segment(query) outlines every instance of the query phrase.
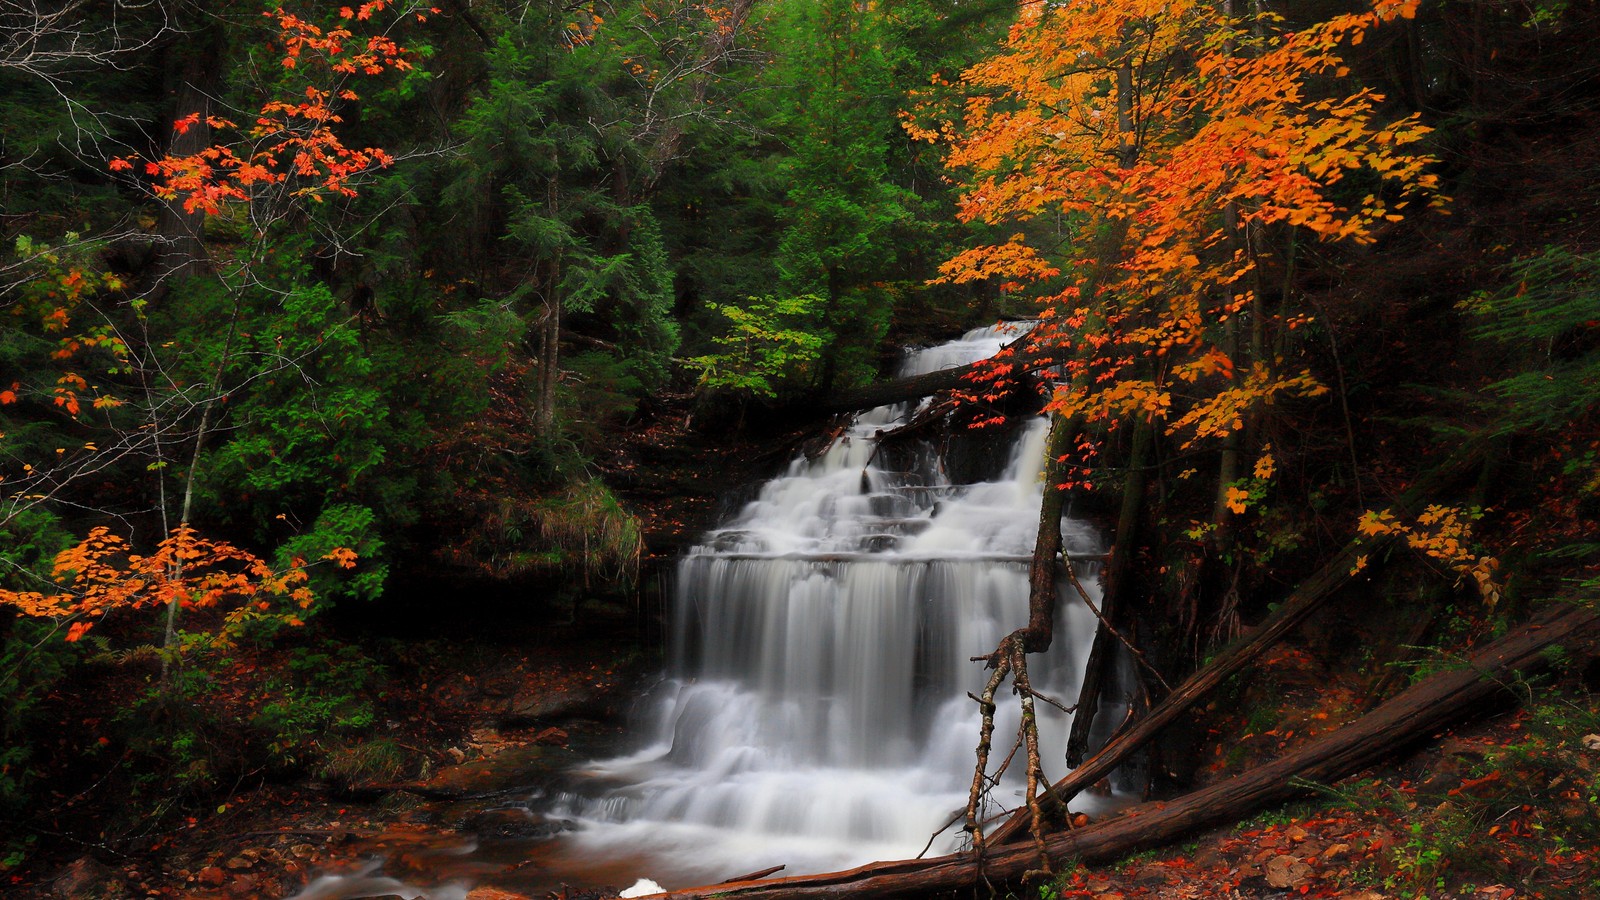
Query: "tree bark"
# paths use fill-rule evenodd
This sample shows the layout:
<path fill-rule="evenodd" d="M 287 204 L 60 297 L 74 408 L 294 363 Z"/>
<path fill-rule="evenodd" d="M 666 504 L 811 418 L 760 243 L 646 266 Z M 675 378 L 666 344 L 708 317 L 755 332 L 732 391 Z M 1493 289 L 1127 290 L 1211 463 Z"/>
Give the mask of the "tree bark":
<path fill-rule="evenodd" d="M 224 36 L 216 25 L 205 25 L 169 50 L 168 67 L 168 90 L 174 99 L 168 124 L 196 113 L 199 119 L 182 132 L 172 128 L 165 151 L 171 157 L 187 157 L 204 151 L 212 143 L 212 131 L 207 118 L 213 114 L 212 97 L 218 94 L 223 72 Z M 164 291 L 169 281 L 203 273 L 210 265 L 203 234 L 204 212 L 186 210 L 181 198 L 162 201 L 157 228 L 157 283 Z"/>
<path fill-rule="evenodd" d="M 1042 653 L 1047 651 L 1053 642 L 1054 608 L 1059 597 L 1057 560 L 1062 550 L 1061 522 L 1065 492 L 1059 488 L 1063 475 L 1063 465 L 1060 461 L 1067 451 L 1077 423 L 1060 415 L 1051 415 L 1050 430 L 1046 441 L 1043 494 L 1040 510 L 1036 543 L 1029 567 L 1029 619 L 1027 627 L 1020 633 L 1023 651 L 1027 653 Z"/>
<path fill-rule="evenodd" d="M 1174 800 L 1141 804 L 1103 822 L 1049 836 L 1045 846 L 1052 857 L 1093 863 L 1115 859 L 1138 850 L 1160 845 L 1193 830 L 1238 819 L 1260 808 L 1304 793 L 1307 782 L 1328 784 L 1358 772 L 1436 734 L 1441 729 L 1489 708 L 1496 701 L 1516 699 L 1506 683 L 1547 664 L 1546 650 L 1555 645 L 1585 642 L 1593 653 L 1600 616 L 1586 607 L 1555 606 L 1533 621 L 1471 655 L 1464 666 L 1435 674 L 1358 720 L 1278 760 Z M 1020 845 L 993 850 L 981 859 L 968 852 L 930 859 L 882 862 L 834 873 L 698 887 L 667 893 L 682 900 L 719 897 L 734 900 L 808 900 L 812 898 L 847 898 L 859 900 L 959 890 L 979 883 L 1015 882 L 1037 862 L 1034 846 Z"/>

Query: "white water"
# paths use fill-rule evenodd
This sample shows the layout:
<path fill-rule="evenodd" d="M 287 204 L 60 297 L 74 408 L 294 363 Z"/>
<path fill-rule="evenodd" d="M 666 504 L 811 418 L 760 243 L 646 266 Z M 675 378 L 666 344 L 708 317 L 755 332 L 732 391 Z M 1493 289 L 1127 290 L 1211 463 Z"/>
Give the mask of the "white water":
<path fill-rule="evenodd" d="M 580 823 L 570 848 L 581 856 L 641 859 L 640 874 L 671 885 L 708 883 L 781 863 L 787 875 L 915 856 L 967 801 L 980 718 L 968 693 L 980 691 L 988 672 L 969 658 L 989 654 L 1003 636 L 1027 622 L 1027 561 L 1035 541 L 1045 424 L 1040 418 L 1019 429 L 1006 469 L 990 482 L 950 485 L 932 449 L 875 453 L 874 435 L 903 421 L 912 410 L 884 407 L 864 414 L 817 460 L 797 459 L 729 522 L 711 532 L 679 565 L 673 623 L 673 676 L 657 693 L 638 753 L 592 764 L 586 773 L 606 790 L 567 794 L 556 812 Z M 1080 602 L 1060 603 L 1053 649 L 1029 665 L 1035 691 L 1073 703 L 1095 626 L 1092 613 Z M 986 328 L 947 345 L 911 354 L 903 375 L 930 371 L 990 356 L 1010 335 Z M 1042 747 L 1063 748 L 1070 719 L 1042 703 L 1039 710 Z M 1015 703 L 1002 701 L 995 739 L 995 763 L 1004 758 L 1016 729 Z M 1100 552 L 1086 525 L 1064 521 L 1065 545 L 1071 556 Z M 1020 758 L 994 799 L 1007 808 L 1020 803 Z M 956 849 L 957 828 L 934 839 L 931 853 Z M 1057 750 L 1044 759 L 1047 778 L 1065 774 Z"/>

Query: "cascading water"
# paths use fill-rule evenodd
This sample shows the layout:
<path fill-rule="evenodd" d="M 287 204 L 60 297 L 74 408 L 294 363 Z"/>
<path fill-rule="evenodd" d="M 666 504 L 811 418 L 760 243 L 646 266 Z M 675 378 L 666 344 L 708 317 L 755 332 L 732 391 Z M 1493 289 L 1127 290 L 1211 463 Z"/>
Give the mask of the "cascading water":
<path fill-rule="evenodd" d="M 966 802 L 980 718 L 969 693 L 980 689 L 988 673 L 970 658 L 991 652 L 1003 636 L 1027 622 L 1027 566 L 1036 535 L 1045 424 L 1041 417 L 1019 430 L 1004 471 L 988 482 L 951 484 L 932 449 L 880 448 L 875 437 L 912 414 L 904 405 L 866 411 L 820 458 L 798 458 L 735 516 L 682 559 L 676 578 L 672 675 L 654 699 L 643 750 L 588 767 L 588 789 L 565 795 L 559 812 L 580 823 L 570 845 L 585 856 L 637 859 L 641 874 L 670 885 L 703 883 L 782 863 L 791 875 L 916 855 Z M 1054 647 L 1030 665 L 1035 691 L 1070 702 L 1075 698 L 1096 622 L 1082 602 L 1060 602 Z M 931 371 L 991 356 L 1010 335 L 1002 328 L 975 331 L 955 342 L 909 355 L 903 375 Z M 1064 747 L 1070 717 L 1041 703 L 1039 714 L 1043 747 Z M 1097 541 L 1086 526 L 1067 520 L 1063 525 L 1068 555 L 1098 557 Z M 1003 758 L 1017 726 L 1014 702 L 997 718 L 996 759 Z M 1008 807 L 1020 803 L 1020 761 L 994 797 Z M 935 853 L 955 849 L 957 829 L 933 841 Z M 1059 777 L 1065 770 L 1045 759 L 1047 777 Z M 1082 579 L 1093 596 L 1096 579 Z"/>

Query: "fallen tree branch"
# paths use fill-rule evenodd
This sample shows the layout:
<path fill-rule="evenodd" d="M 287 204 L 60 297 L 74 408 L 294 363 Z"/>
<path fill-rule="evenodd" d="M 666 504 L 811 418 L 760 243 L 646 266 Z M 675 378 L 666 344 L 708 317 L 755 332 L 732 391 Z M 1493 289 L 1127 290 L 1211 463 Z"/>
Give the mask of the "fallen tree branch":
<path fill-rule="evenodd" d="M 1049 836 L 1044 843 L 1052 858 L 1101 862 L 1164 843 L 1193 830 L 1239 819 L 1262 807 L 1306 793 L 1305 783 L 1331 783 L 1367 768 L 1461 720 L 1486 710 L 1495 699 L 1515 697 L 1507 682 L 1543 668 L 1551 646 L 1595 642 L 1600 615 L 1585 607 L 1556 605 L 1529 623 L 1473 653 L 1464 665 L 1432 675 L 1361 718 L 1273 762 L 1171 801 L 1141 804 L 1112 819 Z M 1023 845 L 993 849 L 982 859 L 970 851 L 932 859 L 879 862 L 840 872 L 690 888 L 661 895 L 684 900 L 718 897 L 733 900 L 807 900 L 811 898 L 847 898 L 861 900 L 959 890 L 983 880 L 1016 882 L 1037 860 L 1035 846 Z"/>
<path fill-rule="evenodd" d="M 894 403 L 907 402 L 962 387 L 974 388 L 974 376 L 993 364 L 990 358 L 965 365 L 834 392 L 826 396 L 800 400 L 793 406 L 818 414 L 849 413 Z M 1029 342 L 1029 335 L 1024 334 L 1000 348 L 999 355 L 1012 354 L 1008 361 L 1016 367 L 1009 380 L 1019 384 L 1025 383 L 1028 374 L 1050 368 L 1060 363 L 1061 348 L 1049 346 L 1039 347 Z"/>

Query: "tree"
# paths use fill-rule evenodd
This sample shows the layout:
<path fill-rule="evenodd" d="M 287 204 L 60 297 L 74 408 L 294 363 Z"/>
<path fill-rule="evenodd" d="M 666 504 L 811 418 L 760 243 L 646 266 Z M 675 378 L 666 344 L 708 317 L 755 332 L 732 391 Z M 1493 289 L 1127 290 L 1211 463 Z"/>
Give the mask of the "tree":
<path fill-rule="evenodd" d="M 386 0 L 376 0 L 342 11 L 327 28 L 280 9 L 271 15 L 283 69 L 299 73 L 293 100 L 269 94 L 246 129 L 217 116 L 185 115 L 172 125 L 178 135 L 204 124 L 213 136 L 234 138 L 185 155 L 142 160 L 136 155 L 113 157 L 107 165 L 157 201 L 176 203 L 195 216 L 247 222 L 212 280 L 186 279 L 179 310 L 147 299 L 172 271 L 164 267 L 143 296 L 132 296 L 126 279 L 106 272 L 93 250 L 66 254 L 21 237 L 17 245 L 29 275 L 18 311 L 37 323 L 37 333 L 18 342 L 27 351 L 31 383 L 15 382 L 0 397 L 0 405 L 36 405 L 49 398 L 58 415 L 55 427 L 23 426 L 59 441 L 54 458 L 14 459 L 0 524 L 41 506 L 68 506 L 83 493 L 136 508 L 151 501 L 164 538 L 155 551 L 142 557 L 101 529 L 56 563 L 57 579 L 77 573 L 72 594 L 8 593 L 12 600 L 34 615 L 87 614 L 118 606 L 145 606 L 156 596 L 167 607 L 163 683 L 178 646 L 177 615 L 194 590 L 241 594 L 266 584 L 270 574 L 259 560 L 227 543 L 197 537 L 191 523 L 208 440 L 222 428 L 231 397 L 292 373 L 303 376 L 339 333 L 326 302 L 314 311 L 316 292 L 296 283 L 303 270 L 270 262 L 272 239 L 296 204 L 354 195 L 353 181 L 390 161 L 381 150 L 346 148 L 337 128 L 344 119 L 337 106 L 358 100 L 350 81 L 411 67 L 399 45 L 383 32 L 359 36 L 352 29 L 386 11 Z M 94 480 L 138 460 L 155 476 L 145 492 L 105 492 Z M 188 567 L 238 562 L 251 574 L 247 581 L 226 584 L 186 573 Z M 234 455 L 247 454 L 260 414 L 231 426 Z M 253 330 L 280 303 L 275 341 Z M 157 566 L 166 585 L 154 590 L 150 566 Z M 128 556 L 125 570 L 103 561 L 110 556 Z M 168 357 L 180 337 L 189 353 Z M 214 317 L 192 331 L 202 308 Z M 176 469 L 180 488 L 168 492 Z M 342 419 L 349 404 L 333 404 Z"/>
<path fill-rule="evenodd" d="M 1258 411 L 1287 396 L 1314 396 L 1324 390 L 1312 372 L 1288 360 L 1287 335 L 1308 319 L 1286 290 L 1272 291 L 1267 274 L 1284 262 L 1296 231 L 1322 241 L 1372 242 L 1375 229 L 1434 191 L 1429 157 L 1412 149 L 1427 131 L 1413 117 L 1386 124 L 1373 91 L 1348 87 L 1340 50 L 1386 22 L 1413 14 L 1414 5 L 1391 3 L 1289 32 L 1275 15 L 1259 11 L 1245 17 L 1204 3 L 1070 3 L 1026 6 L 999 54 L 968 69 L 962 79 L 971 90 L 960 123 L 914 127 L 920 136 L 950 141 L 948 163 L 963 174 L 962 218 L 1016 229 L 1009 239 L 963 252 L 944 265 L 943 278 L 956 283 L 989 280 L 1035 297 L 1041 320 L 1024 345 L 1002 355 L 987 371 L 990 384 L 1010 378 L 1019 359 L 1058 369 L 1046 408 L 1053 414 L 1052 463 L 1034 569 L 1050 565 L 1059 542 L 1059 514 L 1050 505 L 1074 478 L 1062 463 L 1074 443 L 1070 431 L 1139 421 L 1155 425 L 1182 450 L 1223 443 L 1217 490 L 1223 508 L 1242 511 L 1234 440 Z M 1026 701 L 1025 665 L 1015 646 L 1047 647 L 1054 579 L 1035 579 L 1030 626 L 1002 642 L 993 659 L 997 681 L 1010 669 Z M 1257 470 L 1270 473 L 1273 464 L 1264 449 Z M 983 783 L 982 749 L 972 804 Z M 1036 836 L 1043 823 L 1034 805 Z"/>
<path fill-rule="evenodd" d="M 1015 222 L 1024 228 L 1004 242 L 972 249 L 947 262 L 943 277 L 955 281 L 1001 279 L 1009 290 L 1030 290 L 1044 318 L 1031 343 L 1061 348 L 1050 357 L 1067 364 L 1077 389 L 1052 396 L 1051 410 L 1093 422 L 1112 422 L 1132 416 L 1153 417 L 1184 447 L 1237 432 L 1251 407 L 1319 389 L 1311 372 L 1293 370 L 1274 348 L 1306 315 L 1291 306 L 1267 309 L 1265 277 L 1277 248 L 1258 239 L 1272 228 L 1304 230 L 1317 240 L 1371 242 L 1374 229 L 1434 190 L 1429 157 L 1410 149 L 1427 131 L 1413 117 L 1386 125 L 1380 111 L 1381 97 L 1365 89 L 1323 92 L 1348 75 L 1338 48 L 1410 8 L 1392 4 L 1375 13 L 1344 15 L 1291 33 L 1271 13 L 1239 18 L 1205 4 L 1121 4 L 1106 6 L 1070 4 L 1029 9 L 1016 24 L 1004 52 L 966 72 L 972 91 L 961 126 L 948 125 L 950 166 L 966 173 L 961 215 L 989 223 Z M 1245 348 L 1227 343 L 1227 325 L 1237 317 L 1264 333 Z M 1090 271 L 1101 276 L 1092 297 L 1082 291 Z"/>
<path fill-rule="evenodd" d="M 592 9 L 574 14 L 551 3 L 507 26 L 487 55 L 489 86 L 464 115 L 457 130 L 466 143 L 446 200 L 469 211 L 474 224 L 471 247 L 481 287 L 526 317 L 539 370 L 532 404 L 536 430 L 549 441 L 555 437 L 563 323 L 573 314 L 594 313 L 627 337 L 626 352 L 649 376 L 660 378 L 663 360 L 677 348 L 677 330 L 671 319 L 670 272 L 653 212 L 630 197 L 625 174 L 644 165 L 649 149 L 642 132 L 661 125 L 651 123 L 654 83 L 644 76 L 653 60 L 631 56 L 632 45 L 613 43 L 611 33 L 633 34 L 626 21 L 616 23 Z M 628 14 L 636 18 L 648 12 L 641 6 Z"/>
<path fill-rule="evenodd" d="M 893 298 L 883 289 L 896 257 L 892 236 L 910 219 L 910 195 L 890 180 L 887 161 L 900 96 L 891 84 L 893 40 L 884 13 L 845 0 L 782 4 L 774 24 L 774 42 L 778 60 L 770 74 L 781 87 L 784 104 L 776 119 L 791 143 L 784 173 L 788 187 L 776 262 L 785 290 L 794 296 L 817 295 L 824 299 L 819 318 L 827 330 L 818 381 L 821 391 L 830 391 L 840 372 L 852 381 L 872 372 L 872 356 L 888 325 Z"/>
<path fill-rule="evenodd" d="M 96 528 L 79 544 L 58 554 L 54 562 L 54 577 L 70 590 L 54 594 L 0 589 L 0 603 L 15 607 L 25 615 L 69 621 L 65 641 L 77 641 L 91 629 L 96 619 L 116 611 L 149 607 L 166 609 L 174 605 L 196 608 L 212 608 L 229 599 L 242 602 L 229 612 L 226 632 L 235 632 L 251 621 L 274 615 L 290 626 L 304 624 L 298 615 L 314 603 L 314 595 L 304 586 L 308 576 L 301 559 L 283 571 L 275 571 L 259 558 L 228 544 L 200 537 L 184 522 L 148 556 L 135 553 L 126 540 L 104 528 Z M 346 569 L 354 565 L 354 552 L 340 548 L 325 556 Z M 278 605 L 257 597 L 278 596 L 286 602 Z"/>

